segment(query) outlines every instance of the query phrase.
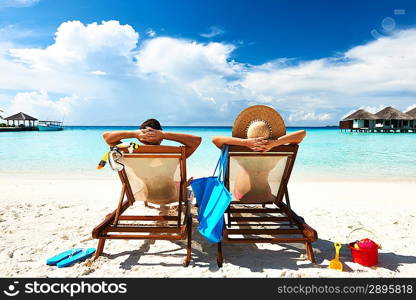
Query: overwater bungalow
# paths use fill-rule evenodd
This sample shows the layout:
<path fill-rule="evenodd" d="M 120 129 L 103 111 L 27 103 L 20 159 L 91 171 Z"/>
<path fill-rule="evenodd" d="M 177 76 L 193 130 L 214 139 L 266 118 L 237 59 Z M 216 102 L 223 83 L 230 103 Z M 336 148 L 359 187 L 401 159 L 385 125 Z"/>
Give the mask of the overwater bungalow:
<path fill-rule="evenodd" d="M 363 109 L 360 109 L 341 120 L 339 126 L 342 131 L 371 132 L 416 132 L 416 108 L 406 113 L 404 113 L 390 106 L 389 106 L 374 114 L 371 113 Z"/>
<path fill-rule="evenodd" d="M 346 117 L 342 120 L 341 119 L 340 124 L 339 126 L 341 130 L 346 130 L 344 131 L 351 130 L 349 131 L 367 132 L 374 129 L 376 120 L 377 120 L 377 116 L 363 109 L 360 109 Z"/>
<path fill-rule="evenodd" d="M 375 127 L 375 131 L 388 132 L 408 132 L 413 129 L 415 129 L 411 127 L 411 122 L 413 119 L 411 116 L 396 109 L 390 106 L 389 106 L 376 113 L 377 119 Z"/>
<path fill-rule="evenodd" d="M 412 120 L 410 120 L 410 125 L 412 129 L 413 127 L 413 132 L 416 132 L 416 107 L 406 112 L 406 114 L 410 116 L 411 118 L 412 116 Z"/>

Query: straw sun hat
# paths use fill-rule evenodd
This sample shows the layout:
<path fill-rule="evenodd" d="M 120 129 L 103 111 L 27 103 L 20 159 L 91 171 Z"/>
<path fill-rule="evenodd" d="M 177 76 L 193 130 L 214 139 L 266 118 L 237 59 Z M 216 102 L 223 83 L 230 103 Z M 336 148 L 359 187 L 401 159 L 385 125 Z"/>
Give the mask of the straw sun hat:
<path fill-rule="evenodd" d="M 276 139 L 286 134 L 286 128 L 283 119 L 277 111 L 270 107 L 262 105 L 254 105 L 243 110 L 237 117 L 234 123 L 231 136 L 245 139 L 247 138 L 264 137 L 268 139 Z"/>

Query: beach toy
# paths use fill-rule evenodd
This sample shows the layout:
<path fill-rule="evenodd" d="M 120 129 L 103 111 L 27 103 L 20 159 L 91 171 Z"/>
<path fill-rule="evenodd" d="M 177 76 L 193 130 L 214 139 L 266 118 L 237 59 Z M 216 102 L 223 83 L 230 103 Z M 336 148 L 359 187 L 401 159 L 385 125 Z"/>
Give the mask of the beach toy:
<path fill-rule="evenodd" d="M 89 248 L 81 251 L 76 254 L 69 257 L 57 263 L 57 265 L 59 268 L 66 267 L 70 266 L 77 262 L 84 260 L 90 257 L 95 253 L 96 249 L 94 248 Z"/>
<path fill-rule="evenodd" d="M 343 266 L 341 261 L 339 259 L 339 250 L 341 249 L 342 245 L 340 242 L 335 242 L 334 245 L 336 251 L 335 258 L 331 260 L 329 265 L 328 268 L 341 271 L 343 270 Z"/>
<path fill-rule="evenodd" d="M 124 167 L 125 166 L 117 161 L 121 158 L 122 154 L 119 150 L 121 148 L 128 148 L 128 153 L 133 153 L 135 149 L 139 149 L 139 145 L 135 143 L 131 142 L 130 143 L 124 142 L 112 147 L 110 151 L 105 153 L 104 155 L 97 166 L 96 169 L 102 169 L 106 164 L 108 160 L 113 170 L 121 171 Z M 114 156 L 115 154 L 116 158 L 114 158 L 113 154 Z M 116 163 L 119 166 L 115 166 Z"/>
<path fill-rule="evenodd" d="M 380 247 L 379 245 L 370 239 L 366 238 L 359 241 L 353 242 L 348 245 L 351 251 L 351 254 L 354 262 L 358 263 L 364 266 L 370 267 L 378 264 L 378 250 Z"/>
<path fill-rule="evenodd" d="M 133 153 L 134 150 L 139 148 L 139 145 L 135 143 L 130 143 L 130 147 L 129 145 L 128 150 L 129 153 Z"/>
<path fill-rule="evenodd" d="M 368 238 L 364 238 L 348 244 L 348 246 L 350 249 L 353 261 L 361 265 L 365 266 L 370 267 L 374 266 L 378 264 L 378 250 L 382 247 L 372 240 Z M 347 239 L 350 239 L 352 233 L 356 231 L 365 231 L 376 237 L 376 235 L 371 231 L 362 227 L 352 230 Z"/>
<path fill-rule="evenodd" d="M 108 156 L 109 152 L 106 152 L 105 154 L 97 166 L 97 169 L 101 169 L 105 166 L 108 159 Z"/>
<path fill-rule="evenodd" d="M 75 254 L 79 253 L 82 249 L 76 248 L 75 249 L 71 249 L 63 252 L 59 254 L 48 259 L 47 258 L 46 264 L 49 265 L 55 265 L 60 261 L 65 259 Z"/>

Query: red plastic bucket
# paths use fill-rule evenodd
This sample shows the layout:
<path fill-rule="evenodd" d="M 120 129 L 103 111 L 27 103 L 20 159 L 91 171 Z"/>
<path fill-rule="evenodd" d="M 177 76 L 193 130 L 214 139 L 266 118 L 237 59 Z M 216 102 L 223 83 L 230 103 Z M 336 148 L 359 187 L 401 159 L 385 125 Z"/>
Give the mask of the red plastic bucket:
<path fill-rule="evenodd" d="M 366 249 L 358 249 L 354 248 L 355 242 L 353 242 L 348 245 L 349 249 L 350 248 L 353 260 L 355 262 L 368 267 L 374 266 L 378 264 L 378 248 Z"/>

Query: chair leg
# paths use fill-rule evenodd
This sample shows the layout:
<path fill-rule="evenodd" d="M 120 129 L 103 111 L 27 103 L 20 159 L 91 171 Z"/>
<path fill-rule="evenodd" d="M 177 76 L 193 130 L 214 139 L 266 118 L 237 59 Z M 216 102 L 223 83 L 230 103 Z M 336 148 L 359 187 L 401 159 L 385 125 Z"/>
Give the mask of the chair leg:
<path fill-rule="evenodd" d="M 306 252 L 308 260 L 310 260 L 312 263 L 316 263 L 314 252 L 313 253 L 313 248 L 310 242 L 306 242 L 308 243 L 305 243 L 306 248 Z"/>
<path fill-rule="evenodd" d="M 187 253 L 185 261 L 185 265 L 186 267 L 190 264 L 191 256 L 192 235 L 192 217 L 190 216 L 188 217 L 187 226 Z"/>
<path fill-rule="evenodd" d="M 222 245 L 220 241 L 217 245 L 217 264 L 219 268 L 221 268 L 223 264 L 223 258 L 222 249 Z"/>
<path fill-rule="evenodd" d="M 102 253 L 104 248 L 105 240 L 106 239 L 99 239 L 99 240 L 96 252 L 95 251 L 94 259 L 92 260 L 96 260 Z"/>

